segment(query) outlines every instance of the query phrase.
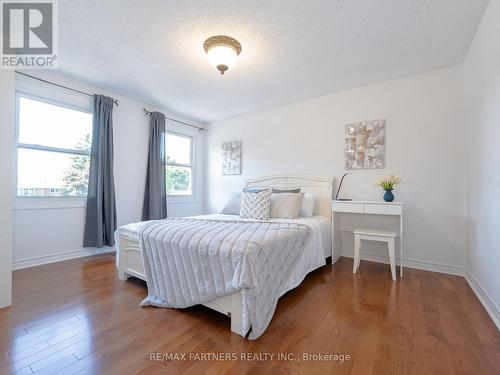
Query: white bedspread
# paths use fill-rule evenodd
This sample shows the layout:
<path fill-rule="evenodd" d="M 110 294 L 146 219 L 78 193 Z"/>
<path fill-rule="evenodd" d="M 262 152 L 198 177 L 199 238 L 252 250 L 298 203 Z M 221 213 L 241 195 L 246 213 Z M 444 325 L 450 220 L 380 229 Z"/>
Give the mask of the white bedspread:
<path fill-rule="evenodd" d="M 246 332 L 251 327 L 250 339 L 255 339 L 263 333 L 271 321 L 279 297 L 299 285 L 309 272 L 325 264 L 325 249 L 331 248 L 328 236 L 329 221 L 325 219 L 302 218 L 290 220 L 284 219 L 265 221 L 248 220 L 231 215 L 206 215 L 197 217 L 169 219 L 132 224 L 119 229 L 118 234 L 139 238 L 148 287 L 148 296 L 141 305 L 182 308 L 211 301 L 219 297 L 241 291 L 243 303 L 243 327 Z"/>

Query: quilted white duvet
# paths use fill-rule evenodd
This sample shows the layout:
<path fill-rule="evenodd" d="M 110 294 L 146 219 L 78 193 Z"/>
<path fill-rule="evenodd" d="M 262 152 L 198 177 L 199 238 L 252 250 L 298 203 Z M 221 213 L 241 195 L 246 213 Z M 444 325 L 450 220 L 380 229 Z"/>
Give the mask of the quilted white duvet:
<path fill-rule="evenodd" d="M 271 320 L 280 296 L 298 285 L 291 285 L 291 275 L 299 273 L 299 283 L 310 270 L 303 272 L 297 268 L 298 261 L 304 254 L 304 247 L 318 245 L 311 243 L 312 230 L 309 226 L 291 221 L 257 221 L 232 219 L 222 216 L 209 220 L 195 217 L 189 218 L 175 218 L 143 223 L 138 231 L 138 237 L 142 251 L 149 296 L 140 305 L 148 306 L 183 308 L 211 301 L 221 296 L 231 294 L 241 290 L 243 303 L 243 323 L 245 332 L 251 328 L 249 339 L 256 339 L 264 332 Z M 318 262 L 311 270 L 325 263 L 321 253 Z"/>

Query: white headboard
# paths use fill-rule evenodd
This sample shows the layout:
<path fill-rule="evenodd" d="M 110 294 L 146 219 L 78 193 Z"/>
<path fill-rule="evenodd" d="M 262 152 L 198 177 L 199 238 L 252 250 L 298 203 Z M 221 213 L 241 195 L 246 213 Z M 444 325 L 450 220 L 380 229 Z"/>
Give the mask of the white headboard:
<path fill-rule="evenodd" d="M 245 187 L 264 187 L 282 189 L 286 189 L 301 188 L 301 192 L 309 192 L 314 193 L 316 201 L 315 204 L 314 214 L 324 216 L 330 219 L 331 215 L 331 203 L 333 196 L 334 177 L 313 177 L 293 175 L 274 175 L 260 178 L 245 180 Z"/>

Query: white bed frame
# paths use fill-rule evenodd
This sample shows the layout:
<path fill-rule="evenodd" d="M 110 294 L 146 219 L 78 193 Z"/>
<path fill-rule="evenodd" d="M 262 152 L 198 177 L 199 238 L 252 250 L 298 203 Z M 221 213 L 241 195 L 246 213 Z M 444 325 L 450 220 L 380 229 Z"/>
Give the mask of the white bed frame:
<path fill-rule="evenodd" d="M 245 187 L 265 187 L 281 189 L 287 189 L 300 188 L 304 192 L 312 192 L 315 196 L 315 204 L 314 215 L 320 215 L 331 219 L 331 202 L 332 200 L 334 177 L 311 177 L 291 175 L 276 175 L 245 181 Z M 146 281 L 143 264 L 140 246 L 137 240 L 121 235 L 117 237 L 116 252 L 116 263 L 118 270 L 118 275 L 120 280 L 125 281 L 131 276 Z M 224 296 L 203 305 L 231 317 L 231 331 L 244 337 L 248 333 L 243 330 L 242 299 L 241 292 L 237 292 L 231 295 Z"/>

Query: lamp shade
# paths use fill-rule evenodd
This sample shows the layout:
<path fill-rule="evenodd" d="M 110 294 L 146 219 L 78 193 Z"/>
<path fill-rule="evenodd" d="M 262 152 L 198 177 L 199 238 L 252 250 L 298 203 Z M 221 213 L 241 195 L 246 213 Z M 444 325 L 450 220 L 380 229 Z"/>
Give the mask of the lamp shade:
<path fill-rule="evenodd" d="M 222 74 L 236 64 L 237 58 L 241 51 L 241 46 L 239 42 L 233 38 L 222 35 L 214 36 L 207 39 L 204 44 L 204 48 L 207 54 L 209 62 L 212 66 L 218 69 Z"/>
<path fill-rule="evenodd" d="M 212 66 L 216 68 L 220 65 L 224 65 L 228 68 L 232 67 L 236 64 L 237 56 L 238 56 L 236 52 L 233 48 L 225 46 L 215 46 L 209 50 L 207 54 L 209 62 Z"/>

